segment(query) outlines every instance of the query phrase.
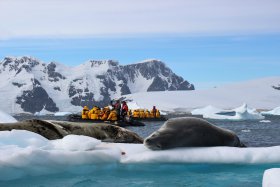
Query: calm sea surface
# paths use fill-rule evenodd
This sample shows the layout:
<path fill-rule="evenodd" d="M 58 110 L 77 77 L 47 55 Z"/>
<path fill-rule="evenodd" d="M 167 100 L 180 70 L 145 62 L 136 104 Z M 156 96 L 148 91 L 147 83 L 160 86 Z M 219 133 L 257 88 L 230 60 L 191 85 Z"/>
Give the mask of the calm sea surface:
<path fill-rule="evenodd" d="M 280 167 L 280 164 L 253 165 L 235 164 L 130 164 L 126 165 L 120 164 L 108 164 L 110 165 L 91 166 L 90 172 L 78 171 L 85 169 L 82 167 L 77 167 L 75 172 L 58 174 L 24 178 L 10 181 L 0 181 L 0 186 L 71 186 L 75 187 L 92 186 L 130 186 L 134 187 L 147 186 L 174 186 L 215 187 L 219 186 L 232 187 L 257 187 L 262 185 L 262 178 L 264 170 L 275 167 Z M 265 122 L 255 121 L 246 121 L 236 122 L 232 121 L 210 120 L 215 125 L 232 130 L 237 133 L 240 138 L 247 146 L 254 147 L 260 147 L 280 145 L 280 117 L 267 116 L 265 120 L 270 120 Z M 126 127 L 143 137 L 146 137 L 161 126 L 164 122 L 147 122 L 145 127 Z M 50 117 L 39 117 L 42 119 L 50 119 Z M 56 118 L 58 120 L 64 120 L 64 117 Z M 20 118 L 22 121 L 22 117 L 17 117 Z"/>

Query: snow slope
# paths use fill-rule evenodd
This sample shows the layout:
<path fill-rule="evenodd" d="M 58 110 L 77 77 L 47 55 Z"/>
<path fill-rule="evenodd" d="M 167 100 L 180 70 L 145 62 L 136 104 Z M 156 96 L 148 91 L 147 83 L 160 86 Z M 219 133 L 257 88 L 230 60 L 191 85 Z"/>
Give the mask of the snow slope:
<path fill-rule="evenodd" d="M 151 60 L 135 64 L 120 66 L 117 61 L 109 60 L 98 61 L 94 60 L 90 60 L 76 67 L 69 67 L 56 62 L 45 63 L 35 58 L 23 56 L 25 57 L 7 57 L 0 61 L 0 109 L 12 113 L 18 113 L 27 112 L 32 113 L 39 112 L 44 113 L 47 111 L 54 113 L 60 111 L 76 112 L 81 110 L 83 106 L 93 107 L 94 105 L 105 106 L 109 104 L 111 99 L 119 98 L 123 95 L 138 92 L 174 90 L 185 90 L 194 89 L 194 86 L 176 74 L 162 62 L 158 60 Z"/>
<path fill-rule="evenodd" d="M 10 123 L 17 122 L 17 120 L 15 118 L 8 114 L 4 112 L 0 111 L 0 123 Z"/>
<path fill-rule="evenodd" d="M 259 79 L 222 86 L 217 88 L 213 88 L 205 90 L 179 91 L 152 92 L 144 93 L 138 93 L 127 95 L 126 96 L 127 99 L 137 103 L 140 106 L 147 108 L 151 108 L 155 105 L 158 108 L 162 110 L 174 112 L 175 111 L 185 111 L 189 112 L 194 109 L 204 107 L 210 105 L 220 108 L 225 109 L 230 109 L 235 108 L 243 104 L 243 103 L 247 103 L 250 107 L 258 109 L 271 109 L 280 106 L 280 90 L 273 88 L 273 86 L 277 86 L 280 82 L 280 77 L 269 77 L 265 78 Z"/>

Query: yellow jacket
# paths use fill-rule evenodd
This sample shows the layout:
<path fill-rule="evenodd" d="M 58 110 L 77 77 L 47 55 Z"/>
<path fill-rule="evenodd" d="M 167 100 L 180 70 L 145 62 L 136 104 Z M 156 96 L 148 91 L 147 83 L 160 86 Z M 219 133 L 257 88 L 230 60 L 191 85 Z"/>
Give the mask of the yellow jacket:
<path fill-rule="evenodd" d="M 140 110 L 140 116 L 139 114 L 140 118 L 145 118 L 145 114 L 144 110 Z"/>
<path fill-rule="evenodd" d="M 140 114 L 138 110 L 134 110 L 133 113 L 133 117 L 135 118 L 139 118 L 140 116 Z"/>
<path fill-rule="evenodd" d="M 114 109 L 113 111 L 111 111 L 107 119 L 107 120 L 112 121 L 117 121 L 118 120 L 117 117 L 117 113 Z"/>
<path fill-rule="evenodd" d="M 91 119 L 94 120 L 98 120 L 99 119 L 98 116 L 98 110 L 97 110 L 93 111 L 93 113 L 91 115 Z"/>
<path fill-rule="evenodd" d="M 150 118 L 150 113 L 147 109 L 145 112 L 145 118 Z"/>
<path fill-rule="evenodd" d="M 156 118 L 160 118 L 160 114 L 159 110 L 156 110 Z"/>

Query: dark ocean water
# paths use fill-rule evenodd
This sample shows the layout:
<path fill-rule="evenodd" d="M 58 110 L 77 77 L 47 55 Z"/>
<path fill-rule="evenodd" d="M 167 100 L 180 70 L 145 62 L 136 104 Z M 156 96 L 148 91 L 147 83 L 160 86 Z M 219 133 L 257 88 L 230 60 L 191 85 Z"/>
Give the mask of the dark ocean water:
<path fill-rule="evenodd" d="M 64 173 L 40 176 L 35 177 L 31 176 L 15 180 L 7 181 L 0 181 L 0 186 L 71 186 L 75 187 L 98 186 L 130 186 L 134 187 L 151 186 L 175 186 L 198 187 L 255 187 L 262 186 L 262 179 L 264 170 L 275 167 L 280 167 L 280 164 L 218 164 L 181 164 L 175 163 L 173 164 L 115 164 L 99 166 L 89 166 L 95 168 L 89 173 L 77 170 L 75 173 Z M 280 145 L 280 116 L 267 116 L 265 120 L 269 120 L 271 122 L 249 121 L 236 121 L 214 120 L 208 120 L 215 125 L 232 130 L 240 137 L 241 141 L 250 147 L 263 147 Z M 146 127 L 126 127 L 137 133 L 144 138 L 159 128 L 164 122 L 146 122 Z M 42 116 L 36 118 L 43 119 L 65 120 L 65 117 L 56 117 Z M 34 118 L 33 117 L 16 117 L 20 120 Z"/>
<path fill-rule="evenodd" d="M 244 144 L 250 147 L 260 147 L 273 146 L 280 145 L 280 116 L 265 116 L 265 122 L 261 122 L 264 120 L 256 120 L 236 121 L 220 120 L 206 119 L 213 124 L 223 128 L 229 129 L 235 132 L 239 137 Z M 135 132 L 144 138 L 151 134 L 153 132 L 160 128 L 164 122 L 160 121 L 158 122 L 143 122 L 147 125 L 143 127 L 125 127 L 128 129 Z M 32 119 L 36 118 L 38 119 L 57 120 L 67 120 L 67 117 L 45 116 L 14 116 L 18 120 Z M 198 117 L 200 116 L 195 116 Z"/>
<path fill-rule="evenodd" d="M 235 132 L 239 137 L 244 144 L 250 147 L 262 147 L 280 145 L 280 116 L 266 116 L 264 123 L 262 120 L 255 120 L 239 121 L 217 120 L 212 120 L 206 119 L 213 124 L 223 128 L 229 129 Z M 142 137 L 146 137 L 153 132 L 159 128 L 160 128 L 163 122 L 146 122 L 146 127 L 126 127 L 129 129 L 137 133 Z M 265 121 L 267 120 L 271 122 Z"/>

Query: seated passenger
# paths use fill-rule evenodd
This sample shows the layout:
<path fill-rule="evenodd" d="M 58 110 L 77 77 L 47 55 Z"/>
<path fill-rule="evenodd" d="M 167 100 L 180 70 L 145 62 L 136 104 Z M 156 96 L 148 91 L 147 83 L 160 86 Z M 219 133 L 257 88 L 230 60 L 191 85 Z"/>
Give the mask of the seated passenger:
<path fill-rule="evenodd" d="M 117 121 L 118 120 L 117 115 L 117 111 L 116 110 L 112 110 L 109 115 L 107 119 L 109 121 Z"/>

